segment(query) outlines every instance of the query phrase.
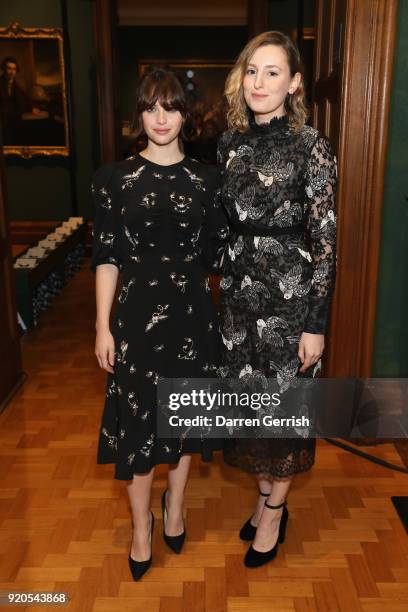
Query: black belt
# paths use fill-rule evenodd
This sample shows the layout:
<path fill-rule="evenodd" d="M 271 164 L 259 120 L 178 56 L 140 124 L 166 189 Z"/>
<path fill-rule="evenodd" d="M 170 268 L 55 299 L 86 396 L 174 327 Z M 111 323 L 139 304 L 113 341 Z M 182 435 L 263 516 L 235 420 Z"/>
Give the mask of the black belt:
<path fill-rule="evenodd" d="M 284 235 L 289 235 L 296 234 L 304 232 L 304 225 L 301 223 L 284 228 L 278 227 L 252 227 L 249 224 L 243 223 L 230 222 L 230 227 L 232 231 L 236 234 L 241 235 L 264 236 L 268 236 L 272 237 Z"/>

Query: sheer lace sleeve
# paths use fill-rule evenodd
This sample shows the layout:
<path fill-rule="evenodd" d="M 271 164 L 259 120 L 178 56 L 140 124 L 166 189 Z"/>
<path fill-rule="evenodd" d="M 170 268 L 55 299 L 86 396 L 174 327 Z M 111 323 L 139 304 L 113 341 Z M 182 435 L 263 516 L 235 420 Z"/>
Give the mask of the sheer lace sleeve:
<path fill-rule="evenodd" d="M 220 274 L 220 269 L 222 265 L 222 261 L 228 233 L 228 227 L 227 218 L 221 201 L 220 188 L 220 175 L 216 168 L 213 166 L 208 168 L 208 178 L 206 182 L 206 193 L 204 211 L 204 220 L 201 235 L 201 247 L 202 259 L 204 264 L 210 273 L 215 274 Z"/>
<path fill-rule="evenodd" d="M 313 146 L 308 164 L 306 179 L 306 208 L 307 222 L 313 266 L 313 279 L 312 286 L 309 296 L 309 310 L 304 331 L 309 333 L 324 334 L 327 328 L 331 301 L 334 287 L 336 272 L 336 216 L 335 199 L 337 183 L 337 163 L 330 143 L 326 137 L 319 136 Z"/>
<path fill-rule="evenodd" d="M 217 152 L 217 165 L 221 178 L 223 175 L 225 170 L 228 157 L 228 146 L 232 138 L 232 131 L 227 131 L 222 133 L 218 141 Z"/>
<path fill-rule="evenodd" d="M 123 267 L 121 252 L 121 224 L 119 207 L 116 195 L 114 189 L 114 167 L 110 164 L 106 164 L 97 170 L 93 176 L 91 188 L 94 204 L 93 243 L 91 269 L 94 273 L 98 265 L 107 263 L 115 265 L 121 271 Z"/>

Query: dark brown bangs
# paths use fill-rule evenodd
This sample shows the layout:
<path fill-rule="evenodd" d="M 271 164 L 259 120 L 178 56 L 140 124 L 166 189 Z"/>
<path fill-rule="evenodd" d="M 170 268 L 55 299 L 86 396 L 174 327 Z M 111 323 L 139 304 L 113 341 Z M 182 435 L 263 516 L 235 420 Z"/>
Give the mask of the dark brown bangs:
<path fill-rule="evenodd" d="M 162 106 L 167 110 L 177 110 L 185 117 L 187 113 L 187 106 L 185 94 L 181 84 L 177 77 L 173 72 L 162 69 L 156 69 L 143 77 L 138 90 L 136 112 L 140 114 L 153 106 L 158 102 Z"/>
<path fill-rule="evenodd" d="M 174 72 L 163 68 L 157 68 L 144 74 L 139 83 L 136 98 L 135 113 L 132 128 L 133 136 L 136 137 L 143 133 L 143 128 L 142 113 L 146 110 L 154 106 L 157 102 L 167 110 L 176 110 L 180 112 L 184 120 L 181 135 L 184 139 L 188 138 L 188 119 L 189 115 L 186 95 L 180 81 Z"/>

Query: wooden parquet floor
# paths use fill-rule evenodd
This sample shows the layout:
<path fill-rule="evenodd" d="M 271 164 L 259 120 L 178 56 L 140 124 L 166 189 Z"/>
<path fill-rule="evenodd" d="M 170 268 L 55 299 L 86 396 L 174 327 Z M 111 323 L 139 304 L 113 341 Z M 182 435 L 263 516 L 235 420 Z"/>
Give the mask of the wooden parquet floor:
<path fill-rule="evenodd" d="M 106 374 L 98 368 L 93 353 L 94 331 L 94 309 L 93 278 L 87 263 L 42 317 L 39 327 L 23 337 L 24 365 L 29 378 L 0 417 L 0 590 L 69 592 L 70 605 L 63 609 L 100 612 L 138 611 L 149 612 L 261 612 L 270 610 L 395 612 L 408 610 L 408 538 L 391 503 L 390 495 L 408 495 L 408 477 L 363 460 L 319 440 L 316 467 L 296 479 L 289 498 L 290 516 L 286 541 L 272 565 L 256 570 L 246 570 L 241 561 L 247 546 L 238 539 L 237 530 L 250 514 L 255 492 L 251 477 L 224 465 L 220 456 L 211 465 L 194 462 L 186 496 L 187 540 L 183 554 L 175 555 L 166 549 L 161 537 L 160 496 L 165 484 L 166 469 L 158 468 L 153 491 L 153 508 L 156 518 L 153 567 L 139 584 L 132 581 L 127 565 L 131 527 L 125 482 L 114 481 L 112 466 L 95 464 L 96 445 Z M 401 466 L 399 457 L 392 444 L 366 449 Z M 43 610 L 39 606 L 26 609 Z"/>

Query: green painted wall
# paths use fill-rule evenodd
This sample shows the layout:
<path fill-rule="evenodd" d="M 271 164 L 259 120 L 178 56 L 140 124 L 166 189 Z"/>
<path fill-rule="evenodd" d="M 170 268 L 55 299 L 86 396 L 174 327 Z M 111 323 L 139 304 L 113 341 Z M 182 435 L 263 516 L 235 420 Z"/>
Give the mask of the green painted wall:
<path fill-rule="evenodd" d="M 372 368 L 374 377 L 408 377 L 408 206 L 408 112 L 408 2 L 404 0 L 399 2 L 397 38 L 393 77 L 393 84 L 389 128 L 389 136 L 383 209 L 379 277 L 378 282 L 377 311 L 374 354 Z"/>
<path fill-rule="evenodd" d="M 94 68 L 95 64 L 93 42 L 92 17 L 92 0 L 68 0 L 68 24 L 71 48 L 74 147 L 74 168 L 78 205 L 78 214 L 87 217 L 93 216 L 89 195 L 89 181 L 94 167 L 96 135 Z M 11 220 L 65 219 L 73 213 L 69 166 L 67 159 L 57 158 L 50 160 L 43 158 L 35 158 L 28 160 L 13 158 L 6 158 L 5 166 L 9 213 Z M 14 20 L 23 26 L 38 27 L 62 27 L 61 6 L 59 0 L 16 0 L 0 3 L 0 25 L 4 27 Z"/>

